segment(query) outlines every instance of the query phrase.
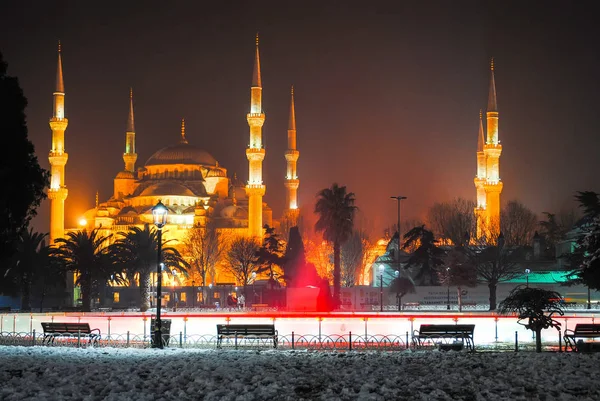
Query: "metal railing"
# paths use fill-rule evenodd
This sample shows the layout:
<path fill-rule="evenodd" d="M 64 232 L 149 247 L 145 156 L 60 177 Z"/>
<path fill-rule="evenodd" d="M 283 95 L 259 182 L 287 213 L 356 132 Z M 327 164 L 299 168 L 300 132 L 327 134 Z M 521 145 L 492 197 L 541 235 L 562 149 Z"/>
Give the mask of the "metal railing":
<path fill-rule="evenodd" d="M 352 333 L 336 335 L 311 335 L 293 333 L 278 336 L 278 349 L 313 350 L 377 350 L 386 351 L 403 350 L 408 348 L 408 331 L 404 336 L 392 335 L 357 335 Z M 152 340 L 150 335 L 135 334 L 128 332 L 124 334 L 114 334 L 95 340 L 84 334 L 64 334 L 47 336 L 34 330 L 33 332 L 0 332 L 0 345 L 11 346 L 38 346 L 84 348 L 94 347 L 131 348 L 150 348 Z M 163 334 L 163 345 L 174 348 L 187 348 L 210 349 L 217 347 L 217 335 L 186 335 L 182 332 L 170 335 Z M 225 347 L 246 348 L 273 347 L 273 337 L 253 337 L 245 338 L 224 338 L 221 345 Z"/>

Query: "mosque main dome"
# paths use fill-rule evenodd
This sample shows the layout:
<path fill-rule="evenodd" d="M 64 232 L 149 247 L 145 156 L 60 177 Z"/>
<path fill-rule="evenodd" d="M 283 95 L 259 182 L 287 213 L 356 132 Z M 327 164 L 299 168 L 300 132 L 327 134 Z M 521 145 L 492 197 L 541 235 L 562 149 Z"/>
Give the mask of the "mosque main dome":
<path fill-rule="evenodd" d="M 180 143 L 163 148 L 154 153 L 145 163 L 145 167 L 158 165 L 181 164 L 193 164 L 211 166 L 217 165 L 217 161 L 211 154 L 204 150 L 185 142 L 180 142 Z"/>

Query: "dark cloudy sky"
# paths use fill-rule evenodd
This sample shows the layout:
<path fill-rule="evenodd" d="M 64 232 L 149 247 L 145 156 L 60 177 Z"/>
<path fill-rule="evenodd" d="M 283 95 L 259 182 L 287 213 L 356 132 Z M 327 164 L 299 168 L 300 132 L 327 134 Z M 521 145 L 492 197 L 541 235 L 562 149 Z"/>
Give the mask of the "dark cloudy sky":
<path fill-rule="evenodd" d="M 51 114 L 58 39 L 63 43 L 68 129 L 66 133 L 67 167 L 67 226 L 73 226 L 83 211 L 93 206 L 96 190 L 104 201 L 112 194 L 113 176 L 122 169 L 129 86 L 134 89 L 139 166 L 156 150 L 178 141 L 180 118 L 185 116 L 189 142 L 207 149 L 222 165 L 246 180 L 248 128 L 244 114 L 248 113 L 255 31 L 260 33 L 264 95 L 266 156 L 264 167 L 268 201 L 278 217 L 284 205 L 285 150 L 290 84 L 295 86 L 299 152 L 300 204 L 311 212 L 316 192 L 336 181 L 355 193 L 366 224 L 375 228 L 374 234 L 396 221 L 396 205 L 389 195 L 404 195 L 403 218 L 422 218 L 433 201 L 444 201 L 456 197 L 475 198 L 476 150 L 479 108 L 486 108 L 490 56 L 495 58 L 501 141 L 504 147 L 501 159 L 501 177 L 504 182 L 503 201 L 518 199 L 536 212 L 551 211 L 570 205 L 575 190 L 600 190 L 599 129 L 599 31 L 591 1 L 307 1 L 170 1 L 116 2 L 4 0 L 0 14 L 0 49 L 9 65 L 9 74 L 18 76 L 30 104 L 27 110 L 29 133 L 44 168 L 52 136 L 47 122 Z M 38 229 L 48 230 L 48 204 L 35 222 Z"/>

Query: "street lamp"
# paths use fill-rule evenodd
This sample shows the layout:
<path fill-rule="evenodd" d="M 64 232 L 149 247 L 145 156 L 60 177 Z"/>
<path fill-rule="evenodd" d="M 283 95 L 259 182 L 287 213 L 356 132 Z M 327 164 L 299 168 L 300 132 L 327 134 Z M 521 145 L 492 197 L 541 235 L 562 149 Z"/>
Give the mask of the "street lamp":
<path fill-rule="evenodd" d="M 162 229 L 166 223 L 168 210 L 164 204 L 159 199 L 159 202 L 152 209 L 154 223 L 158 230 L 157 243 L 157 312 L 155 326 L 154 339 L 155 339 L 153 347 L 156 348 L 163 348 L 161 332 L 162 325 L 161 324 L 161 318 L 162 274 L 161 267 L 162 263 Z"/>
<path fill-rule="evenodd" d="M 192 280 L 192 308 L 196 307 L 195 306 L 195 301 L 196 295 L 195 290 L 196 292 L 195 282 L 196 281 Z"/>
<path fill-rule="evenodd" d="M 396 281 L 396 295 L 398 307 L 398 311 L 401 311 L 401 303 L 399 295 L 400 289 L 400 285 L 399 281 L 400 271 L 398 270 L 397 269 L 394 273 L 394 274 Z"/>
<path fill-rule="evenodd" d="M 173 311 L 176 311 L 177 305 L 177 295 L 175 291 L 175 287 L 177 275 L 177 270 L 173 268 L 172 273 L 173 277 L 172 284 L 173 306 Z"/>
<path fill-rule="evenodd" d="M 252 272 L 251 277 L 252 277 L 253 287 L 253 295 L 252 299 L 253 305 L 256 301 L 256 297 L 255 284 L 257 274 L 256 272 Z"/>
<path fill-rule="evenodd" d="M 401 238 L 402 240 L 401 231 L 401 224 L 400 215 L 401 205 L 401 201 L 407 199 L 407 197 L 403 196 L 392 196 L 389 198 L 397 200 L 395 201 L 397 201 L 398 210 L 397 208 L 397 221 L 398 241 L 398 245 L 397 262 L 397 270 L 400 270 L 400 260 Z"/>
<path fill-rule="evenodd" d="M 526 287 L 529 287 L 529 275 L 531 272 L 531 270 L 527 268 L 526 270 L 525 268 L 526 280 Z"/>
<path fill-rule="evenodd" d="M 399 250 L 400 248 L 401 233 L 400 226 L 400 218 L 401 200 L 407 199 L 407 197 L 403 196 L 391 196 L 390 198 L 396 200 L 398 205 L 397 216 L 397 229 L 399 236 Z"/>
<path fill-rule="evenodd" d="M 207 294 L 208 296 L 209 301 L 209 305 L 213 304 L 212 303 L 213 295 L 212 290 L 213 284 L 211 283 L 209 283 L 209 294 Z"/>
<path fill-rule="evenodd" d="M 447 310 L 450 310 L 450 267 L 446 267 L 447 277 L 446 276 L 447 284 Z"/>
<path fill-rule="evenodd" d="M 385 268 L 386 267 L 382 264 L 379 265 L 380 279 L 380 311 L 383 312 L 383 273 Z"/>

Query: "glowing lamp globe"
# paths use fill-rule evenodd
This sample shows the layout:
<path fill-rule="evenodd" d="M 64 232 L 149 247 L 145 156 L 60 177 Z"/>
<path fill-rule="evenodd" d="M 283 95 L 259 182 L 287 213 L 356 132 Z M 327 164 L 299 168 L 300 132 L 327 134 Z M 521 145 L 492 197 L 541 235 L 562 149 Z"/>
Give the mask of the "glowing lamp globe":
<path fill-rule="evenodd" d="M 80 218 L 79 223 L 79 225 L 83 227 L 87 226 L 87 220 L 84 218 Z"/>
<path fill-rule="evenodd" d="M 381 275 L 382 274 L 383 274 L 385 267 L 383 264 L 380 264 L 378 268 Z"/>
<path fill-rule="evenodd" d="M 159 202 L 152 208 L 152 212 L 154 221 L 154 223 L 158 229 L 160 229 L 166 224 L 167 220 L 167 218 L 168 210 L 164 204 L 159 200 Z"/>

